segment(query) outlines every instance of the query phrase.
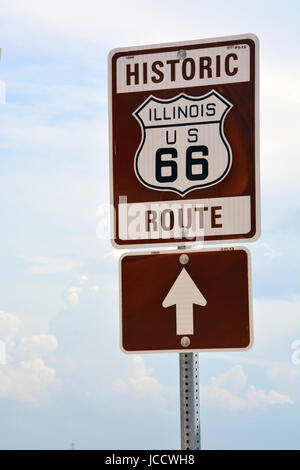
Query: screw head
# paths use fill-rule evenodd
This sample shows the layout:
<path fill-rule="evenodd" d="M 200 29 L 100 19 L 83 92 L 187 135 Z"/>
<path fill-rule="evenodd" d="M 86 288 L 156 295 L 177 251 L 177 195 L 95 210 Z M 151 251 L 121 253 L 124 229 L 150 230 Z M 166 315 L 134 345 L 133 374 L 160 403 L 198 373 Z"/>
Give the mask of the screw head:
<path fill-rule="evenodd" d="M 187 254 L 182 254 L 181 256 L 180 254 L 179 260 L 181 264 L 185 265 L 189 262 L 189 258 Z"/>
<path fill-rule="evenodd" d="M 178 59 L 182 60 L 185 59 L 187 54 L 185 50 L 184 49 L 180 49 L 177 53 L 177 55 Z"/>
<path fill-rule="evenodd" d="M 188 347 L 190 344 L 190 338 L 186 336 L 185 336 L 181 338 L 181 342 L 180 340 L 182 346 L 184 347 Z"/>

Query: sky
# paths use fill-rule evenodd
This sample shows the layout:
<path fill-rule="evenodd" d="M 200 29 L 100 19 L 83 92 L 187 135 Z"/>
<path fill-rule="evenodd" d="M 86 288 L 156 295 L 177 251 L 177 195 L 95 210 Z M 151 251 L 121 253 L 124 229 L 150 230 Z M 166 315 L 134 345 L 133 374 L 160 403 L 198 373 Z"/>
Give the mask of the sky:
<path fill-rule="evenodd" d="M 254 345 L 248 352 L 199 353 L 201 441 L 203 449 L 299 449 L 300 384 L 299 193 L 300 159 L 299 150 L 300 60 L 299 35 L 300 7 L 297 1 L 246 1 L 208 2 L 190 0 L 186 2 L 154 0 L 148 3 L 139 1 L 49 0 L 0 0 L 0 76 L 2 95 L 5 87 L 5 103 L 0 104 L 0 212 L 1 216 L 0 275 L 0 449 L 70 449 L 72 441 L 77 449 L 180 449 L 178 354 L 125 355 L 119 348 L 118 278 L 118 254 L 107 239 L 99 239 L 97 232 L 102 205 L 109 200 L 108 141 L 107 56 L 112 48 L 251 33 L 260 38 L 260 82 L 262 234 L 256 242 L 246 245 L 252 253 Z"/>

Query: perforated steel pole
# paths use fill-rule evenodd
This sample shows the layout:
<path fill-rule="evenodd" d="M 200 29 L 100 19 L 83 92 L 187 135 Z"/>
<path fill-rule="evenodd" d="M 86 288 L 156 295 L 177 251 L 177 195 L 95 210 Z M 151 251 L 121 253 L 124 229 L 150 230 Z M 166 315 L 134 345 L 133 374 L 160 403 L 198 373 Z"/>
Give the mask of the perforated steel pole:
<path fill-rule="evenodd" d="M 200 412 L 199 389 L 199 374 L 198 353 L 179 353 L 180 383 L 180 404 L 181 426 L 181 450 L 201 450 L 200 427 Z"/>

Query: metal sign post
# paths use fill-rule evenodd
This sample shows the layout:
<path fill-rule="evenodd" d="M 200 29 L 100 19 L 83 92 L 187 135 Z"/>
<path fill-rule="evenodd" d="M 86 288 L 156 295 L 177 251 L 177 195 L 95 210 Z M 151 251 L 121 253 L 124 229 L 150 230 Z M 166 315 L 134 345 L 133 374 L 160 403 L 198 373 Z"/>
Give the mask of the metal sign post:
<path fill-rule="evenodd" d="M 201 450 L 200 421 L 199 376 L 198 353 L 179 353 L 180 385 L 180 405 L 181 427 L 181 450 Z"/>
<path fill-rule="evenodd" d="M 200 393 L 199 370 L 199 366 L 198 353 L 179 353 L 179 372 L 180 394 L 180 410 L 181 432 L 181 450 L 201 450 L 200 419 Z M 178 250 L 187 250 L 190 248 L 186 246 L 178 246 Z"/>

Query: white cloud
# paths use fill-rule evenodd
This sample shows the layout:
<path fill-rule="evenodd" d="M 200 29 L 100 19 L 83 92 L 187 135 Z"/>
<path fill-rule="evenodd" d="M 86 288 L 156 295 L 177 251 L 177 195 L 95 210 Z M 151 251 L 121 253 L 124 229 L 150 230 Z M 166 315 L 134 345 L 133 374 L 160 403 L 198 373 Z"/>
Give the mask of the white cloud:
<path fill-rule="evenodd" d="M 274 390 L 273 390 L 268 393 L 262 389 L 257 389 L 254 385 L 250 385 L 247 391 L 243 394 L 239 394 L 245 387 L 247 381 L 247 377 L 241 365 L 236 365 L 228 371 L 220 374 L 216 377 L 211 377 L 209 384 L 200 386 L 200 395 L 204 402 L 205 403 L 235 411 L 243 411 L 253 407 L 263 407 L 276 405 L 295 404 L 288 394 L 282 394 Z"/>
<path fill-rule="evenodd" d="M 97 285 L 93 285 L 89 287 L 89 290 L 93 293 L 98 293 L 100 291 L 100 287 Z"/>
<path fill-rule="evenodd" d="M 39 335 L 34 335 L 30 337 L 26 337 L 21 339 L 20 344 L 20 350 L 24 353 L 35 354 L 42 355 L 53 351 L 58 348 L 58 342 L 56 336 L 48 334 L 41 334 Z"/>
<path fill-rule="evenodd" d="M 202 357 L 206 359 L 218 360 L 258 367 L 266 370 L 267 377 L 278 386 L 282 388 L 290 389 L 295 387 L 296 383 L 300 376 L 299 370 L 295 366 L 292 361 L 292 349 L 291 352 L 291 362 L 275 361 L 241 355 L 240 354 L 220 353 L 212 353 L 208 354 L 202 353 Z"/>
<path fill-rule="evenodd" d="M 57 383 L 56 373 L 54 369 L 46 366 L 40 358 L 37 358 L 30 362 L 20 362 L 17 366 L 5 365 L 0 368 L 0 397 L 7 397 L 17 399 L 18 401 L 37 402 L 45 392 L 47 386 Z"/>
<path fill-rule="evenodd" d="M 236 365 L 226 372 L 222 373 L 217 376 L 212 376 L 208 385 L 200 385 L 200 396 L 204 403 L 215 405 L 234 411 L 244 410 L 247 404 L 244 398 L 237 395 L 244 387 L 247 381 L 247 377 L 241 365 Z"/>
<path fill-rule="evenodd" d="M 100 290 L 99 286 L 94 284 L 89 286 L 84 284 L 88 284 L 88 277 L 84 275 L 80 277 L 79 282 L 80 286 L 72 286 L 67 289 L 66 293 L 66 297 L 68 301 L 72 304 L 78 304 L 81 295 L 85 293 L 97 294 Z"/>
<path fill-rule="evenodd" d="M 215 387 L 221 388 L 225 388 L 232 392 L 237 393 L 241 391 L 246 384 L 247 380 L 247 377 L 241 365 L 237 365 L 233 367 L 227 372 L 219 374 L 217 377 L 211 377 L 211 384 Z"/>
<path fill-rule="evenodd" d="M 246 409 L 246 401 L 242 398 L 229 392 L 228 390 L 218 387 L 212 384 L 206 386 L 200 386 L 200 396 L 202 401 L 203 399 L 204 404 L 208 404 L 216 406 L 234 411 L 240 411 Z"/>
<path fill-rule="evenodd" d="M 113 390 L 122 394 L 127 393 L 143 399 L 149 399 L 153 400 L 162 406 L 165 402 L 165 400 L 163 396 L 164 388 L 160 382 L 152 376 L 152 370 L 146 367 L 145 366 L 143 358 L 139 355 L 131 356 L 131 361 L 133 369 L 132 375 L 126 379 L 120 378 L 116 379 L 112 384 Z"/>
<path fill-rule="evenodd" d="M 44 257 L 27 255 L 23 255 L 18 257 L 20 257 L 33 264 L 32 268 L 31 268 L 34 273 L 44 274 L 53 273 L 57 273 L 68 272 L 73 270 L 81 266 L 81 263 L 75 260 L 68 259 L 62 258 L 48 257 Z"/>
<path fill-rule="evenodd" d="M 241 365 L 236 365 L 227 371 L 211 377 L 207 385 L 200 385 L 200 399 L 204 404 L 222 408 L 235 412 L 248 411 L 252 408 L 271 406 L 278 405 L 294 404 L 292 398 L 287 394 L 282 394 L 274 390 L 267 392 L 264 390 L 259 390 L 253 385 L 247 386 L 248 378 Z M 171 392 L 169 388 L 162 385 L 156 378 L 152 376 L 152 370 L 145 367 L 144 361 L 141 356 L 134 356 L 131 358 L 133 369 L 132 374 L 127 378 L 118 378 L 113 383 L 113 390 L 118 393 L 132 397 L 141 398 L 156 401 L 161 407 L 165 402 L 165 395 Z"/>
<path fill-rule="evenodd" d="M 282 382 L 286 384 L 287 382 L 294 381 L 298 379 L 300 375 L 298 369 L 292 366 L 293 365 L 288 365 L 284 367 L 280 364 L 270 364 L 268 370 L 268 374 L 269 378 L 273 379 L 278 379 Z M 291 363 L 292 361 L 292 356 L 291 358 Z"/>
<path fill-rule="evenodd" d="M 137 355 L 132 358 L 134 365 L 134 372 L 133 376 L 129 378 L 129 382 L 138 392 L 140 394 L 156 393 L 161 391 L 162 387 L 160 383 L 152 376 L 152 370 L 145 367 L 144 361 L 142 357 Z"/>
<path fill-rule="evenodd" d="M 13 333 L 19 328 L 21 322 L 18 316 L 15 315 L 2 310 L 0 310 L 0 339 L 4 339 L 6 335 Z"/>
<path fill-rule="evenodd" d="M 77 287 L 73 286 L 73 287 L 68 288 L 67 293 L 67 298 L 69 302 L 73 304 L 77 304 L 79 300 L 79 293 L 81 289 Z"/>
<path fill-rule="evenodd" d="M 0 371 L 0 397 L 6 397 L 16 399 L 20 401 L 38 402 L 44 395 L 48 385 L 58 383 L 55 370 L 45 364 L 39 355 L 46 355 L 57 349 L 58 345 L 57 338 L 53 335 L 47 334 L 33 335 L 29 337 L 20 337 L 20 332 L 19 327 L 21 322 L 18 316 L 4 311 L 0 311 L 0 340 L 3 336 L 5 340 L 2 344 L 6 358 L 5 364 L 1 364 Z"/>
<path fill-rule="evenodd" d="M 255 407 L 262 407 L 270 405 L 280 405 L 289 404 L 293 405 L 294 403 L 289 395 L 281 394 L 273 390 L 268 393 L 261 389 L 256 389 L 256 387 L 252 385 L 246 393 L 246 397 L 250 404 Z"/>
<path fill-rule="evenodd" d="M 69 303 L 74 304 L 78 304 L 81 298 L 89 296 L 99 294 L 100 290 L 108 292 L 112 290 L 115 291 L 115 283 L 111 284 L 104 281 L 102 282 L 101 287 L 97 284 L 93 284 L 86 275 L 81 275 L 78 281 L 78 285 L 74 285 L 67 288 L 65 292 L 65 297 Z"/>
<path fill-rule="evenodd" d="M 88 281 L 88 277 L 86 275 L 82 275 L 79 280 L 79 282 L 82 286 L 82 284 L 86 284 Z"/>

